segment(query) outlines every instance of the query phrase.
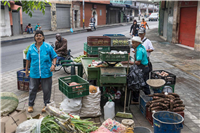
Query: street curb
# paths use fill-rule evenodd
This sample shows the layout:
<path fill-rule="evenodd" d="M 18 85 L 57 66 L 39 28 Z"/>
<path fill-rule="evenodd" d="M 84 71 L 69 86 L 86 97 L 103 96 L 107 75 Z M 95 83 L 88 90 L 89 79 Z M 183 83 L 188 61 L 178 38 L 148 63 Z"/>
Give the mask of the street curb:
<path fill-rule="evenodd" d="M 115 25 L 117 24 L 114 25 L 110 25 L 100 26 L 98 27 L 97 25 L 96 29 L 102 30 L 108 28 L 112 28 L 120 26 L 125 26 L 133 24 L 129 22 L 130 23 L 122 23 Z M 70 35 L 71 33 L 71 35 L 74 34 L 87 32 L 87 30 L 85 29 L 80 29 L 76 30 L 72 33 L 69 31 L 65 32 L 67 31 L 56 32 L 62 35 Z M 34 38 L 32 36 L 30 37 L 26 37 L 14 39 L 2 41 L 0 42 L 3 43 L 9 42 L 22 40 Z M 46 34 L 45 37 L 54 35 L 57 33 L 48 33 L 50 34 Z"/>

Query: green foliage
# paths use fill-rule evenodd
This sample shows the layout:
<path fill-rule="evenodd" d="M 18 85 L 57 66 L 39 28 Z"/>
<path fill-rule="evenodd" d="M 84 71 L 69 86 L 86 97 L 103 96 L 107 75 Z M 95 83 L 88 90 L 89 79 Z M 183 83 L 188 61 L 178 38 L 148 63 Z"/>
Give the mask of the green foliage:
<path fill-rule="evenodd" d="M 48 4 L 51 6 L 51 3 L 49 2 L 46 1 L 48 0 L 41 1 L 37 2 L 39 1 L 23 1 L 15 0 L 15 3 L 18 4 L 22 6 L 22 11 L 29 15 L 31 18 L 32 16 L 33 11 L 34 13 L 34 9 L 42 11 L 43 15 L 45 14 L 45 5 Z M 10 8 L 10 4 L 9 1 L 4 1 L 4 0 L 1 2 L 5 5 L 3 6 L 8 5 Z M 21 8 L 21 7 L 20 6 L 17 10 L 18 12 Z"/>

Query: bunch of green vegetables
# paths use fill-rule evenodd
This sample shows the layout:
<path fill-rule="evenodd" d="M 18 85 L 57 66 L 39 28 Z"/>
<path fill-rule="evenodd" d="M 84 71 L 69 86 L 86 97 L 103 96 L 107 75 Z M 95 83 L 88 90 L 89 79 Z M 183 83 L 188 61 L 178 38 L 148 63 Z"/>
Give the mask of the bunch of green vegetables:
<path fill-rule="evenodd" d="M 73 124 L 75 128 L 76 129 L 81 133 L 89 133 L 98 129 L 98 127 L 93 125 L 98 124 L 93 122 L 94 121 L 88 121 L 91 119 L 80 120 L 82 119 L 76 119 L 72 118 L 71 121 L 72 125 Z"/>
<path fill-rule="evenodd" d="M 28 50 L 31 45 L 30 45 L 25 49 L 24 54 L 27 55 Z"/>
<path fill-rule="evenodd" d="M 58 124 L 54 121 L 56 119 L 52 116 L 47 116 L 42 120 L 41 125 L 41 133 L 63 133 L 63 132 Z"/>
<path fill-rule="evenodd" d="M 79 63 L 81 63 L 81 58 L 86 57 L 88 56 L 85 55 L 80 55 L 80 56 L 75 58 L 74 61 L 74 62 Z"/>

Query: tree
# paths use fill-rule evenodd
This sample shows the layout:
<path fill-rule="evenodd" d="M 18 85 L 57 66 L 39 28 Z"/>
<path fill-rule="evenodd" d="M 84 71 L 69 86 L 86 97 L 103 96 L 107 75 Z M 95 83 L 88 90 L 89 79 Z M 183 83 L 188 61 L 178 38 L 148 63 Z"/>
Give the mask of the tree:
<path fill-rule="evenodd" d="M 22 6 L 18 8 L 17 10 L 19 11 L 21 8 L 22 7 L 22 11 L 29 15 L 31 18 L 32 16 L 33 11 L 34 13 L 34 9 L 42 11 L 43 15 L 45 14 L 45 5 L 48 4 L 51 6 L 51 3 L 49 2 L 46 1 L 48 0 L 40 1 L 23 1 L 15 0 L 15 4 L 20 6 Z M 4 1 L 4 0 L 1 2 L 5 5 L 3 6 L 8 5 L 10 9 L 10 2 L 8 1 Z"/>

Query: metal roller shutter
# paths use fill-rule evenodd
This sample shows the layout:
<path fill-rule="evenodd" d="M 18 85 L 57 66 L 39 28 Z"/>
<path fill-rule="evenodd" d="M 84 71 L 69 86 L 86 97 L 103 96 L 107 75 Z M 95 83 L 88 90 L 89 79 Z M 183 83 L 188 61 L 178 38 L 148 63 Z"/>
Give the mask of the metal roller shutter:
<path fill-rule="evenodd" d="M 58 29 L 65 28 L 70 28 L 70 6 L 68 5 L 61 5 L 57 4 L 56 7 L 56 12 L 57 26 Z"/>
<path fill-rule="evenodd" d="M 180 22 L 179 37 L 179 43 L 180 43 L 187 46 L 194 47 L 195 39 L 196 22 L 197 12 L 197 7 L 184 7 L 186 8 L 181 8 L 180 13 L 181 14 L 180 18 Z"/>
<path fill-rule="evenodd" d="M 34 30 L 37 23 L 39 23 L 41 26 L 43 31 L 44 30 L 50 30 L 51 28 L 51 17 L 50 6 L 46 6 L 45 9 L 45 15 L 43 15 L 42 11 L 38 10 L 34 10 L 33 14 L 32 12 L 32 16 L 31 18 L 24 12 L 22 12 L 23 26 L 23 27 L 24 32 L 26 27 L 30 22 L 32 27 L 33 27 L 33 31 Z"/>

